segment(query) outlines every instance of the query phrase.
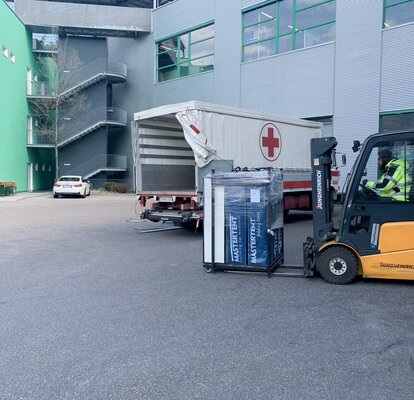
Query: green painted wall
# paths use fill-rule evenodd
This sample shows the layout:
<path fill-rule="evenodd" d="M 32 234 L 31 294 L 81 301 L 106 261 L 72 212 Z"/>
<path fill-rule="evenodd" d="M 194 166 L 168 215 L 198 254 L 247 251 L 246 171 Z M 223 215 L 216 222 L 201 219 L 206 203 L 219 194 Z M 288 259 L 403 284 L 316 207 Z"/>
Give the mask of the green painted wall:
<path fill-rule="evenodd" d="M 27 163 L 33 163 L 33 190 L 49 189 L 53 186 L 54 170 L 54 162 L 53 149 L 34 149 L 26 147 L 27 129 L 27 117 L 30 113 L 30 107 L 26 99 L 26 86 L 27 68 L 36 71 L 36 63 L 32 51 L 32 44 L 31 35 L 26 29 L 24 25 L 4 1 L 0 0 L 0 128 L 0 181 L 13 180 L 17 182 L 17 191 L 27 191 Z M 3 55 L 3 47 L 8 48 L 8 57 Z M 15 62 L 10 61 L 12 52 L 14 54 Z"/>

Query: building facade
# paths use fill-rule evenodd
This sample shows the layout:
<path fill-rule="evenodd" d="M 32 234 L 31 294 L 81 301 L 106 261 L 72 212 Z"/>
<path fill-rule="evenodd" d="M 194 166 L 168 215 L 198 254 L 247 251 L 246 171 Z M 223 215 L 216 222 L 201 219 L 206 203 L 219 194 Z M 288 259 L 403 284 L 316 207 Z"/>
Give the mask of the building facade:
<path fill-rule="evenodd" d="M 414 36 L 414 0 L 285 0 L 281 1 L 233 0 L 178 0 L 161 3 L 145 4 L 122 6 L 121 2 L 87 4 L 26 0 L 16 0 L 16 10 L 26 24 L 32 28 L 44 25 L 46 16 L 50 24 L 59 26 L 68 34 L 89 35 L 76 37 L 77 48 L 88 42 L 87 48 L 105 47 L 109 62 L 124 63 L 128 72 L 122 83 L 105 82 L 107 105 L 126 112 L 127 122 L 114 133 L 96 134 L 102 141 L 102 148 L 81 138 L 72 145 L 73 152 L 62 150 L 61 158 L 71 165 L 84 163 L 106 145 L 107 153 L 126 157 L 126 168 L 119 172 L 101 170 L 101 179 L 115 177 L 132 183 L 130 124 L 134 112 L 170 103 L 198 100 L 290 116 L 324 121 L 327 134 L 335 135 L 339 141 L 338 151 L 348 154 L 349 165 L 353 164 L 352 143 L 378 131 L 414 128 L 414 74 L 412 40 Z M 81 23 L 68 18 L 70 8 L 72 16 L 76 9 L 82 16 Z M 127 23 L 125 12 L 130 18 L 132 9 L 135 13 L 132 23 Z M 90 152 L 82 158 L 78 157 L 82 152 Z M 111 16 L 111 24 L 106 20 L 109 12 Z M 103 92 L 95 98 L 104 98 Z M 97 100 L 92 100 L 92 110 Z"/>
<path fill-rule="evenodd" d="M 0 134 L 0 181 L 16 181 L 17 191 L 22 191 L 44 189 L 49 189 L 53 183 L 54 171 L 54 152 L 48 147 L 40 146 L 31 146 L 29 137 L 33 131 L 31 123 L 32 105 L 27 99 L 27 94 L 33 80 L 36 76 L 36 65 L 35 58 L 32 52 L 32 41 L 31 34 L 26 29 L 23 23 L 5 2 L 0 1 L 0 43 L 2 47 L 2 53 L 0 57 L 0 117 L 1 121 Z"/>

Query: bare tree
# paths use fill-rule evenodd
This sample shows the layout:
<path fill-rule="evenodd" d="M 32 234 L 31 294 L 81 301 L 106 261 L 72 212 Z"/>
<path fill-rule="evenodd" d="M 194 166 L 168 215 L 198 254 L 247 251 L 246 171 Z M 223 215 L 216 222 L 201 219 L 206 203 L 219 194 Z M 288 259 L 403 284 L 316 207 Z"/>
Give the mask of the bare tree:
<path fill-rule="evenodd" d="M 54 145 L 55 153 L 55 163 L 56 179 L 59 175 L 58 147 L 62 134 L 67 133 L 71 128 L 71 121 L 88 108 L 87 96 L 83 91 L 76 87 L 79 72 L 82 66 L 77 51 L 71 47 L 67 38 L 55 34 L 56 42 L 47 41 L 44 36 L 41 40 L 42 49 L 46 50 L 48 56 L 37 55 L 38 73 L 38 81 L 32 83 L 32 90 L 35 95 L 31 99 L 34 122 L 38 137 L 44 143 L 50 143 Z"/>

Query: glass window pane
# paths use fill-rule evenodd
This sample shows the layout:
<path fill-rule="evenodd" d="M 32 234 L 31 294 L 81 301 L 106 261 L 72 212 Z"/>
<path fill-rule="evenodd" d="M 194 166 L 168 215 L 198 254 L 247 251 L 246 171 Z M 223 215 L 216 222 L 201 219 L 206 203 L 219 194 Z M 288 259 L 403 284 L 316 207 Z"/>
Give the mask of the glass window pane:
<path fill-rule="evenodd" d="M 172 51 L 166 52 L 158 55 L 158 68 L 160 68 L 175 64 L 177 62 L 177 58 L 176 51 L 174 50 Z"/>
<path fill-rule="evenodd" d="M 385 18 L 384 27 L 390 27 L 406 23 L 413 22 L 414 20 L 414 1 L 409 2 L 401 4 L 391 7 L 385 9 Z"/>
<path fill-rule="evenodd" d="M 246 26 L 264 21 L 276 17 L 276 4 L 271 4 L 264 7 L 259 8 L 245 13 L 243 15 L 243 25 Z"/>
<path fill-rule="evenodd" d="M 205 27 L 204 27 L 191 32 L 191 41 L 192 43 L 209 38 L 213 36 L 214 36 L 214 25 L 210 25 Z"/>
<path fill-rule="evenodd" d="M 325 0 L 296 0 L 296 9 L 298 10 L 312 6 L 320 3 Z"/>
<path fill-rule="evenodd" d="M 292 51 L 292 35 L 287 35 L 285 36 L 279 37 L 279 45 L 278 52 L 281 53 Z"/>
<path fill-rule="evenodd" d="M 215 41 L 214 34 L 214 24 L 181 34 L 183 35 L 173 36 L 157 43 L 157 71 L 158 81 L 160 82 L 214 69 L 214 57 L 213 59 Z"/>
<path fill-rule="evenodd" d="M 301 31 L 296 33 L 296 49 L 304 48 L 332 41 L 335 39 L 335 23 L 325 25 L 314 28 Z"/>
<path fill-rule="evenodd" d="M 267 41 L 258 43 L 244 47 L 244 61 L 249 61 L 271 56 L 276 54 L 276 40 L 272 39 Z"/>
<path fill-rule="evenodd" d="M 372 151 L 366 165 L 363 176 L 360 177 L 360 187 L 358 196 L 361 201 L 392 201 L 396 205 L 401 204 L 400 202 L 407 201 L 409 192 L 411 185 L 412 169 L 414 154 L 414 148 L 411 141 L 388 141 L 383 143 L 379 143 Z M 374 192 L 366 192 L 369 188 Z M 390 173 L 394 180 L 389 179 Z M 368 188 L 363 191 L 362 187 Z"/>
<path fill-rule="evenodd" d="M 191 64 L 187 61 L 181 64 L 180 65 L 180 77 L 182 77 L 187 76 L 191 74 Z"/>
<path fill-rule="evenodd" d="M 215 41 L 214 38 L 208 40 L 194 44 L 191 47 L 191 59 L 197 58 L 206 55 L 214 53 L 214 45 Z"/>
<path fill-rule="evenodd" d="M 330 2 L 302 11 L 296 13 L 296 28 L 300 30 L 310 27 L 318 25 L 335 20 L 336 5 L 335 2 Z"/>
<path fill-rule="evenodd" d="M 243 42 L 246 44 L 250 43 L 248 42 L 253 42 L 258 40 L 258 30 L 256 25 L 254 25 L 243 29 Z"/>
<path fill-rule="evenodd" d="M 414 111 L 413 113 L 409 113 L 389 115 L 385 115 L 380 117 L 381 123 L 381 132 L 403 131 L 407 130 L 414 130 Z"/>
<path fill-rule="evenodd" d="M 188 58 L 189 40 L 189 34 L 182 34 L 184 35 L 180 35 L 180 57 L 183 58 Z"/>
<path fill-rule="evenodd" d="M 191 61 L 191 72 L 189 73 L 194 74 L 204 72 L 214 69 L 214 56 L 209 56 L 200 59 L 194 60 Z"/>
<path fill-rule="evenodd" d="M 177 37 L 172 37 L 174 38 L 170 38 L 158 43 L 158 53 L 159 53 L 172 50 L 177 48 Z"/>
<path fill-rule="evenodd" d="M 261 24 L 252 26 L 244 29 L 244 43 L 247 43 L 256 41 L 270 38 L 275 37 L 276 33 L 276 22 L 273 20 Z"/>
<path fill-rule="evenodd" d="M 284 0 L 279 3 L 279 33 L 281 34 L 286 33 L 290 33 L 292 30 L 292 24 L 293 26 L 292 18 L 293 12 L 292 14 L 293 6 L 293 0 Z"/>
<path fill-rule="evenodd" d="M 385 6 L 388 6 L 393 5 L 399 3 L 400 3 L 405 0 L 385 0 Z"/>
<path fill-rule="evenodd" d="M 176 65 L 171 67 L 170 67 L 159 70 L 158 71 L 158 80 L 159 82 L 177 78 L 179 77 L 178 71 L 178 67 Z"/>

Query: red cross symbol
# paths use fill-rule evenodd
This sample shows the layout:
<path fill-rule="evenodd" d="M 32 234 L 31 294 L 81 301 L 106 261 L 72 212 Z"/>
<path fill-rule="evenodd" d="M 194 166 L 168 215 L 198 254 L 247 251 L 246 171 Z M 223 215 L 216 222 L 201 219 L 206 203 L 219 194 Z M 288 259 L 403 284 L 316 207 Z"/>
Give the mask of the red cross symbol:
<path fill-rule="evenodd" d="M 274 137 L 274 131 L 273 127 L 268 127 L 268 137 L 262 137 L 262 146 L 268 148 L 268 155 L 269 159 L 274 157 L 274 152 L 275 148 L 279 148 L 279 139 Z"/>
<path fill-rule="evenodd" d="M 265 158 L 270 161 L 273 161 L 277 159 L 280 153 L 280 134 L 277 128 L 272 124 L 266 124 L 263 128 L 260 135 L 260 144 L 262 153 Z M 275 130 L 276 132 L 276 138 L 275 135 Z M 278 150 L 275 152 L 276 148 Z M 267 133 L 267 136 L 264 135 Z"/>

